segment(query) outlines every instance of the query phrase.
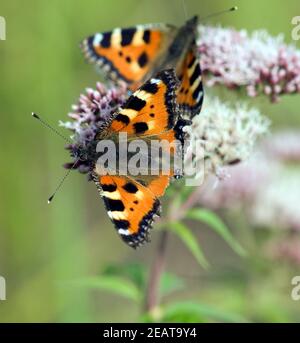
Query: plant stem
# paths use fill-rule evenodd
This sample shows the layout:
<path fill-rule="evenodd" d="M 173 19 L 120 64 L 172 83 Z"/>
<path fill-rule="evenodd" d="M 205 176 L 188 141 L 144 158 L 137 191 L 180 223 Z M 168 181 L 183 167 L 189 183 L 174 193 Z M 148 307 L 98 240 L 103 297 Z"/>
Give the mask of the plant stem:
<path fill-rule="evenodd" d="M 185 202 L 185 203 L 182 204 L 180 208 L 173 212 L 172 217 L 173 215 L 173 220 L 181 220 L 185 215 L 188 210 L 194 207 L 194 206 L 198 201 L 201 190 L 200 186 L 199 188 L 198 186 L 190 195 Z"/>
<path fill-rule="evenodd" d="M 160 235 L 160 239 L 158 245 L 157 251 L 150 273 L 147 291 L 146 294 L 145 308 L 148 314 L 152 312 L 158 307 L 159 303 L 159 292 L 160 280 L 165 268 L 166 256 L 166 250 L 168 238 L 168 231 L 163 229 Z M 172 205 L 170 211 L 169 216 L 169 221 L 180 220 L 185 215 L 186 211 L 193 207 L 197 201 L 199 196 L 199 189 L 196 189 L 190 196 L 180 210 Z"/>
<path fill-rule="evenodd" d="M 160 239 L 158 245 L 157 252 L 155 256 L 155 259 L 150 272 L 148 287 L 146 295 L 146 302 L 145 306 L 148 313 L 151 313 L 158 306 L 159 302 L 159 292 L 160 280 L 164 270 L 165 266 L 167 241 L 168 239 L 168 232 L 164 229 L 160 234 Z"/>

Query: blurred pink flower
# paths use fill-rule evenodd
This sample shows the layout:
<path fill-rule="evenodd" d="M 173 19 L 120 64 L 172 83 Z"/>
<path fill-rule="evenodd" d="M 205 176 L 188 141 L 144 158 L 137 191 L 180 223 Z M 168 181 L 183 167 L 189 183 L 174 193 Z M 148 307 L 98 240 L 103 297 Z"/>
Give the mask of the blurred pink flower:
<path fill-rule="evenodd" d="M 80 94 L 77 104 L 72 106 L 72 111 L 67 115 L 73 120 L 66 122 L 60 122 L 60 125 L 72 131 L 77 134 L 82 134 L 86 126 L 90 129 L 97 127 L 99 123 L 103 123 L 125 100 L 127 95 L 127 89 L 123 87 L 114 88 L 116 87 L 108 88 L 99 82 L 96 85 L 96 89 L 86 88 L 86 94 Z"/>
<path fill-rule="evenodd" d="M 297 165 L 289 166 L 284 158 L 275 159 L 265 147 L 271 145 L 274 139 L 271 135 L 259 148 L 259 152 L 246 162 L 237 165 L 224 168 L 229 176 L 223 180 L 216 182 L 216 178 L 210 177 L 203 186 L 199 201 L 201 205 L 217 209 L 223 208 L 227 209 L 242 208 L 252 225 L 261 227 L 285 229 L 286 230 L 300 232 L 300 213 L 299 209 L 300 199 L 300 171 Z M 295 141 L 296 149 L 298 144 L 298 140 L 291 140 L 291 143 Z M 275 135 L 275 140 L 280 137 L 279 133 Z M 290 151 L 294 151 L 292 144 L 289 147 Z M 285 157 L 290 155 L 286 154 L 279 154 Z M 283 135 L 287 135 L 286 131 Z"/>
<path fill-rule="evenodd" d="M 185 157 L 186 163 L 192 163 L 197 165 L 197 161 L 204 161 L 204 167 L 199 169 L 196 177 L 203 180 L 207 175 L 214 174 L 220 179 L 226 178 L 227 172 L 225 166 L 237 164 L 248 159 L 252 152 L 257 140 L 268 132 L 270 121 L 255 108 L 251 108 L 244 103 L 238 103 L 232 106 L 216 97 L 206 96 L 204 100 L 204 104 L 201 113 L 193 118 L 192 125 L 185 128 L 190 144 Z M 197 147 L 200 145 L 202 154 L 197 154 Z"/>
<path fill-rule="evenodd" d="M 253 204 L 260 189 L 262 187 L 272 178 L 272 174 L 275 166 L 263 156 L 257 154 L 248 160 L 239 164 L 225 167 L 223 167 L 223 171 L 228 176 L 223 179 L 219 179 L 213 176 L 209 176 L 204 185 L 199 200 L 201 205 L 214 209 L 219 209 L 224 208 L 229 209 L 242 207 L 245 209 Z"/>
<path fill-rule="evenodd" d="M 264 143 L 262 147 L 269 156 L 276 159 L 288 162 L 300 162 L 300 131 L 292 130 L 286 130 L 274 134 L 268 139 Z"/>
<path fill-rule="evenodd" d="M 300 266 L 300 239 L 299 237 L 295 237 L 295 235 L 290 236 L 292 237 L 288 237 L 281 240 L 278 240 L 271 242 L 268 248 L 269 253 L 270 257 L 274 259 L 288 262 L 289 264 L 293 264 L 297 266 Z"/>
<path fill-rule="evenodd" d="M 299 209 L 300 199 L 300 175 L 299 170 L 291 169 L 282 165 L 278 169 L 270 182 L 261 187 L 258 192 L 254 203 L 251 209 L 251 219 L 253 224 L 260 226 L 283 229 L 287 230 L 300 232 L 300 213 Z"/>
<path fill-rule="evenodd" d="M 277 101 L 280 95 L 289 94 L 300 93 L 300 51 L 296 49 L 293 45 L 288 45 L 284 43 L 282 35 L 275 37 L 270 36 L 266 31 L 256 31 L 250 34 L 244 30 L 238 31 L 231 29 L 219 27 L 199 26 L 199 50 L 201 54 L 201 64 L 203 73 L 207 76 L 207 80 L 206 85 L 211 86 L 217 84 L 221 84 L 232 89 L 237 89 L 244 88 L 249 96 L 254 97 L 260 94 L 264 94 L 271 98 L 272 101 Z"/>

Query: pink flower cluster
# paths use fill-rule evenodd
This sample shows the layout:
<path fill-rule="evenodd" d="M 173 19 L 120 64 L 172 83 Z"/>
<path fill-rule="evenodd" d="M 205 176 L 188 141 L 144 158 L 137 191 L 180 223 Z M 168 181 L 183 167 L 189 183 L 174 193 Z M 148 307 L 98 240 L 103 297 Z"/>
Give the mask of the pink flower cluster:
<path fill-rule="evenodd" d="M 61 125 L 79 135 L 82 135 L 86 129 L 97 129 L 100 123 L 106 121 L 111 114 L 121 105 L 124 103 L 127 95 L 127 89 L 124 87 L 112 87 L 108 88 L 102 83 L 98 82 L 95 89 L 87 88 L 85 94 L 80 94 L 77 104 L 72 106 L 72 111 L 67 115 L 73 120 L 66 122 L 60 122 Z"/>
<path fill-rule="evenodd" d="M 76 152 L 80 146 L 84 147 L 90 142 L 94 140 L 96 134 L 101 124 L 106 121 L 111 114 L 115 112 L 117 108 L 123 104 L 127 96 L 127 89 L 124 87 L 114 88 L 116 87 L 106 88 L 102 83 L 98 82 L 95 89 L 87 88 L 85 94 L 80 94 L 77 104 L 72 106 L 72 111 L 68 115 L 71 121 L 64 122 L 60 121 L 60 125 L 72 131 L 73 135 L 71 137 L 74 143 L 67 146 L 66 149 L 70 151 L 71 156 L 73 159 L 71 162 L 64 165 L 66 169 L 76 169 L 82 173 L 89 173 L 92 167 L 88 165 L 86 161 L 78 161 L 74 167 Z"/>
<path fill-rule="evenodd" d="M 292 130 L 284 130 L 266 138 L 259 146 L 258 151 L 247 161 L 231 166 L 223 167 L 228 176 L 223 180 L 216 181 L 216 177 L 210 175 L 201 190 L 199 201 L 200 205 L 217 210 L 222 209 L 229 211 L 238 209 L 240 214 L 245 217 L 252 227 L 270 229 L 273 233 L 264 249 L 267 255 L 272 259 L 283 261 L 299 266 L 300 262 L 300 214 L 299 210 L 300 198 L 300 131 Z"/>
<path fill-rule="evenodd" d="M 300 214 L 299 210 L 300 196 L 300 170 L 298 156 L 295 152 L 298 148 L 298 140 L 300 136 L 300 132 L 287 132 L 276 134 L 271 136 L 261 143 L 259 151 L 248 161 L 239 164 L 235 166 L 228 166 L 225 169 L 229 177 L 218 182 L 217 187 L 212 187 L 216 184 L 212 177 L 208 179 L 202 190 L 199 200 L 200 204 L 215 209 L 224 208 L 229 209 L 238 208 L 242 209 L 252 225 L 273 228 L 278 228 L 294 232 L 300 232 Z M 280 137 L 294 137 L 283 151 L 279 151 L 276 143 Z M 289 163 L 292 157 L 294 162 L 298 162 L 291 165 Z M 282 146 L 286 142 L 282 140 Z"/>
<path fill-rule="evenodd" d="M 265 94 L 274 102 L 278 100 L 281 95 L 300 93 L 300 51 L 293 46 L 285 44 L 281 35 L 277 37 L 272 37 L 265 31 L 256 31 L 249 35 L 245 30 L 239 31 L 221 27 L 199 26 L 199 40 L 198 44 L 201 55 L 201 64 L 203 72 L 206 76 L 206 85 L 211 86 L 218 84 L 224 85 L 231 89 L 245 89 L 249 97 L 254 97 L 260 94 Z"/>

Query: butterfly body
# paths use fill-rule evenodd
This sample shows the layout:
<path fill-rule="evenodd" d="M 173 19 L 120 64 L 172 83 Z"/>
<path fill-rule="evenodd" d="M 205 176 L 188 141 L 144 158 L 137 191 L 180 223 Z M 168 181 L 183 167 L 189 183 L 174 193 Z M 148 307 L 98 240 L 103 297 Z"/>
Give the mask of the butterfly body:
<path fill-rule="evenodd" d="M 185 140 L 184 127 L 190 124 L 193 117 L 200 112 L 203 99 L 203 91 L 199 55 L 196 44 L 198 19 L 196 15 L 179 28 L 166 24 L 157 24 L 139 25 L 129 28 L 118 28 L 107 32 L 97 33 L 85 39 L 81 45 L 85 57 L 101 71 L 107 79 L 117 84 L 125 84 L 133 93 L 121 108 L 117 111 L 100 127 L 95 139 L 96 144 L 109 140 L 116 144 L 117 164 L 105 169 L 95 158 L 104 156 L 95 154 L 90 155 L 91 160 L 92 176 L 103 199 L 109 216 L 122 239 L 129 245 L 135 248 L 149 240 L 149 233 L 153 220 L 160 212 L 160 200 L 172 179 L 181 177 L 183 172 L 176 167 L 179 154 L 182 161 Z M 148 163 L 137 173 L 129 168 L 128 160 L 135 157 L 127 153 L 125 159 L 122 150 L 125 146 L 129 152 L 129 145 L 141 139 L 145 149 L 141 156 Z M 168 144 L 162 147 L 162 157 L 159 153 L 153 158 L 149 149 L 154 141 Z M 166 172 L 161 170 L 161 163 L 165 162 L 164 151 L 170 156 L 170 167 Z M 126 134 L 126 141 L 120 141 L 120 134 Z M 109 156 L 108 161 L 114 160 Z"/>
<path fill-rule="evenodd" d="M 87 146 L 78 149 L 77 155 L 86 160 L 91 167 L 91 173 L 105 205 L 108 214 L 118 233 L 127 244 L 135 248 L 149 240 L 149 231 L 155 217 L 159 216 L 161 207 L 160 200 L 172 179 L 180 177 L 173 168 L 173 162 L 178 151 L 184 142 L 184 135 L 183 128 L 190 122 L 182 118 L 180 110 L 176 100 L 176 93 L 179 86 L 179 81 L 176 76 L 174 70 L 165 70 L 152 77 L 133 93 L 123 105 L 105 122 L 101 125 L 95 137 Z M 122 155 L 121 150 L 136 142 L 142 142 L 146 148 L 143 157 L 147 163 L 146 168 L 138 171 L 126 169 L 121 171 L 122 163 L 126 164 L 134 156 L 132 152 L 126 155 Z M 166 142 L 170 145 L 162 145 L 162 150 L 170 154 L 171 166 L 164 172 L 158 168 L 154 170 L 148 168 L 154 160 L 163 161 L 159 154 L 154 159 L 148 149 L 154 142 Z M 111 162 L 114 156 L 117 163 L 113 168 L 106 168 L 98 161 L 107 153 L 98 146 L 104 142 L 110 142 L 114 145 L 116 154 L 109 155 L 107 160 Z M 175 141 L 178 145 L 172 145 Z"/>
<path fill-rule="evenodd" d="M 195 41 L 197 26 L 198 22 L 198 18 L 195 16 L 186 22 L 183 26 L 179 28 L 175 37 L 171 42 L 167 50 L 167 53 L 164 57 L 160 64 L 159 68 L 165 69 L 166 68 L 173 68 L 180 69 L 182 61 L 187 51 Z M 175 70 L 178 72 L 181 70 Z"/>

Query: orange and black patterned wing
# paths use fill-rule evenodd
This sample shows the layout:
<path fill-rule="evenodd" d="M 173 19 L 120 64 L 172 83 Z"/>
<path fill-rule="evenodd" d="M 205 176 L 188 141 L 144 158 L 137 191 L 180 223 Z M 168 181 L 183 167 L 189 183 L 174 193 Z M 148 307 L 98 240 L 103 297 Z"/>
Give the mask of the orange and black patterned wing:
<path fill-rule="evenodd" d="M 180 177 L 181 173 L 177 173 L 176 160 L 179 164 L 178 156 L 182 153 L 184 144 L 184 136 L 183 127 L 191 123 L 187 120 L 183 119 L 180 115 L 179 108 L 176 99 L 176 94 L 179 84 L 177 77 L 173 69 L 162 71 L 142 85 L 110 119 L 104 125 L 104 127 L 99 129 L 96 139 L 110 139 L 117 140 L 118 133 L 127 133 L 129 139 L 143 139 L 150 145 L 152 140 L 163 141 L 168 141 L 167 148 L 170 155 L 172 165 L 169 176 Z"/>
<path fill-rule="evenodd" d="M 152 72 L 154 65 L 167 48 L 170 42 L 173 38 L 176 32 L 175 28 L 169 25 L 159 24 L 140 25 L 135 27 L 122 29 L 118 28 L 110 32 L 98 33 L 87 38 L 80 44 L 85 56 L 89 62 L 95 64 L 105 75 L 109 79 L 116 83 L 123 82 L 129 85 L 133 91 L 144 82 L 143 81 L 149 77 Z"/>
<path fill-rule="evenodd" d="M 96 140 L 111 139 L 117 142 L 119 133 L 127 133 L 128 140 L 135 139 L 142 139 L 149 145 L 155 140 L 159 142 L 164 141 L 168 141 L 167 148 L 163 150 L 169 152 L 171 165 L 169 177 L 181 177 L 182 171 L 178 172 L 178 169 L 183 169 L 176 166 L 180 163 L 179 156 L 183 157 L 182 150 L 183 152 L 185 134 L 183 131 L 184 126 L 189 125 L 190 121 L 181 117 L 178 105 L 176 99 L 176 94 L 179 84 L 177 77 L 173 69 L 169 69 L 161 72 L 149 80 L 128 98 L 125 104 L 100 128 Z"/>
<path fill-rule="evenodd" d="M 115 113 L 112 117 L 99 131 L 96 137 L 97 140 L 109 139 L 116 141 L 117 134 L 127 132 L 129 139 L 141 139 L 149 144 L 155 140 L 159 141 L 166 140 L 170 143 L 170 155 L 174 156 L 176 151 L 171 142 L 178 141 L 183 145 L 184 137 L 183 128 L 188 122 L 180 117 L 176 101 L 176 93 L 178 82 L 174 69 L 161 72 L 149 80 L 132 95 L 119 111 Z M 103 198 L 109 215 L 123 240 L 131 246 L 136 247 L 148 239 L 148 234 L 154 217 L 159 214 L 160 203 L 159 199 L 164 193 L 169 183 L 170 178 L 180 176 L 175 169 L 170 168 L 166 173 L 160 172 L 154 175 L 148 173 L 140 175 L 101 175 L 101 170 L 96 163 L 94 171 L 94 179 Z M 147 155 L 148 161 L 151 157 Z"/>
<path fill-rule="evenodd" d="M 132 247 L 135 248 L 149 240 L 149 230 L 151 229 L 153 220 L 160 214 L 160 202 L 158 198 L 162 196 L 169 183 L 169 178 L 165 176 L 156 177 L 146 184 L 125 176 L 99 176 L 95 173 L 93 177 L 99 191 L 104 201 L 108 214 L 114 225 L 118 233 L 125 242 Z"/>
<path fill-rule="evenodd" d="M 160 72 L 145 83 L 129 97 L 125 104 L 116 112 L 106 124 L 107 127 L 99 130 L 98 139 L 102 139 L 122 132 L 127 132 L 129 139 L 131 135 L 136 138 L 147 136 L 152 136 L 159 135 L 172 129 L 175 125 L 179 115 L 178 106 L 176 100 L 176 91 L 179 85 L 179 82 L 173 69 Z"/>
<path fill-rule="evenodd" d="M 177 71 L 181 85 L 177 92 L 177 100 L 182 110 L 183 114 L 192 119 L 195 115 L 200 113 L 202 106 L 204 93 L 203 88 L 199 54 L 196 48 L 195 42 L 191 47 L 187 52 L 185 57 L 182 62 L 177 68 Z"/>

